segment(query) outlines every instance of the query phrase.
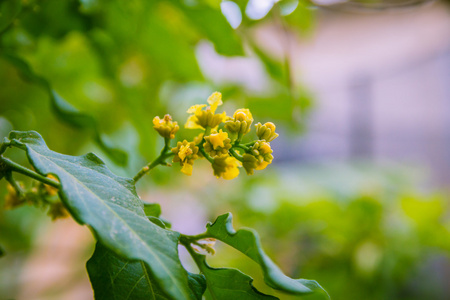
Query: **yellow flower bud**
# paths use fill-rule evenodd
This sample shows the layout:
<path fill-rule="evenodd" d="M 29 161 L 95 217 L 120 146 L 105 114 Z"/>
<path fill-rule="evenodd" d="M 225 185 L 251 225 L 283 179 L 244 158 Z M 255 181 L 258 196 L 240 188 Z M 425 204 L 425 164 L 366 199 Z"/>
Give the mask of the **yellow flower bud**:
<path fill-rule="evenodd" d="M 179 162 L 182 168 L 181 172 L 187 175 L 192 175 L 192 168 L 194 160 L 198 158 L 198 153 L 199 149 L 194 142 L 188 142 L 186 139 L 182 142 L 178 142 L 176 147 L 172 148 L 172 151 L 175 155 L 172 162 L 176 163 Z"/>
<path fill-rule="evenodd" d="M 246 109 L 242 108 L 237 110 L 236 111 L 233 116 L 235 120 L 240 121 L 246 121 L 246 122 L 251 124 L 253 122 L 253 118 L 251 113 L 249 109 Z"/>
<path fill-rule="evenodd" d="M 163 119 L 160 119 L 157 115 L 153 120 L 154 129 L 163 137 L 173 139 L 175 136 L 175 134 L 179 129 L 177 122 L 172 122 L 172 117 L 168 114 L 166 114 Z"/>
<path fill-rule="evenodd" d="M 275 131 L 276 127 L 272 122 L 268 122 L 263 125 L 260 123 L 256 124 L 256 133 L 258 137 L 260 140 L 264 140 L 268 142 L 272 141 L 279 136 Z"/>
<path fill-rule="evenodd" d="M 263 170 L 272 162 L 273 158 L 272 154 L 273 150 L 271 148 L 269 143 L 264 141 L 258 141 L 251 147 L 250 152 L 243 155 L 243 165 L 248 175 L 252 175 L 254 170 Z"/>
<path fill-rule="evenodd" d="M 216 157 L 215 156 L 212 166 L 214 174 L 217 178 L 221 177 L 227 180 L 231 180 L 239 175 L 239 161 L 235 158 L 228 155 L 224 155 Z"/>
<path fill-rule="evenodd" d="M 248 133 L 250 131 L 252 122 L 253 122 L 253 118 L 251 112 L 247 109 L 241 108 L 243 109 L 239 109 L 234 113 L 233 118 L 229 118 L 225 123 L 225 127 L 230 133 L 235 135 L 237 134 L 241 136 Z"/>
<path fill-rule="evenodd" d="M 223 130 L 218 130 L 220 131 L 218 132 L 213 133 L 206 137 L 205 138 L 205 142 L 203 146 L 206 152 L 210 154 L 212 157 L 219 156 L 223 154 L 227 154 L 229 149 L 232 147 L 231 142 L 231 141 L 228 137 L 228 133 L 221 131 Z"/>
<path fill-rule="evenodd" d="M 243 156 L 243 163 L 242 161 L 243 166 L 247 173 L 247 175 L 253 175 L 254 171 L 252 170 L 257 169 L 258 165 L 258 160 L 253 155 L 245 153 Z"/>

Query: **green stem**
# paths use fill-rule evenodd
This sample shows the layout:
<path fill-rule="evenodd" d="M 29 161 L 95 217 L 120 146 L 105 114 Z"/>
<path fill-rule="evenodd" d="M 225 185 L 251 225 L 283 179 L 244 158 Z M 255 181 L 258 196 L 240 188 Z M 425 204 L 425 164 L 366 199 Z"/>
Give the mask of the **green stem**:
<path fill-rule="evenodd" d="M 237 145 L 233 145 L 233 148 L 240 148 L 246 151 L 249 151 L 250 149 L 244 145 L 243 144 L 239 144 Z"/>
<path fill-rule="evenodd" d="M 211 129 L 208 125 L 205 129 L 205 132 L 203 137 L 208 136 L 209 136 L 211 132 Z"/>
<path fill-rule="evenodd" d="M 257 141 L 258 140 L 256 140 L 245 144 L 242 144 L 248 147 L 250 147 L 254 145 Z"/>
<path fill-rule="evenodd" d="M 6 158 L 0 156 L 0 162 L 4 163 L 7 169 L 27 176 L 39 181 L 43 183 L 59 189 L 61 187 L 60 183 L 46 177 L 26 168 Z"/>
<path fill-rule="evenodd" d="M 214 163 L 214 159 L 207 153 L 206 152 L 203 147 L 201 148 L 199 148 L 199 150 L 202 154 L 211 164 Z"/>
<path fill-rule="evenodd" d="M 133 179 L 135 183 L 152 169 L 157 166 L 161 164 L 162 165 L 169 165 L 164 161 L 168 158 L 174 155 L 174 153 L 170 152 L 170 148 L 169 143 L 170 145 L 170 139 L 165 138 L 165 145 L 160 154 L 156 159 L 145 166 L 133 177 Z"/>
<path fill-rule="evenodd" d="M 2 144 L 0 146 L 0 155 L 1 155 L 6 151 L 9 146 L 10 148 L 11 142 L 11 141 L 5 137 Z"/>
<path fill-rule="evenodd" d="M 232 147 L 230 150 L 230 153 L 238 160 L 242 162 L 243 162 L 243 156 L 242 156 L 236 152 Z"/>

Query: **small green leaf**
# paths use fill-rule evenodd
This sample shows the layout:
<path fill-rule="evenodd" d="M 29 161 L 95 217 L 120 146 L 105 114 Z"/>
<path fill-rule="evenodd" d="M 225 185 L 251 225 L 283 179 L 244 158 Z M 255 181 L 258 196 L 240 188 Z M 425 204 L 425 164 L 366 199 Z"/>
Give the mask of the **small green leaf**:
<path fill-rule="evenodd" d="M 232 225 L 232 217 L 231 212 L 218 217 L 214 223 L 208 223 L 207 228 L 206 235 L 217 239 L 231 246 L 246 255 L 260 265 L 263 271 L 265 281 L 267 285 L 275 289 L 283 291 L 290 294 L 299 295 L 309 294 L 315 292 L 320 292 L 327 295 L 325 290 L 314 280 L 298 279 L 293 279 L 285 275 L 263 251 L 258 235 L 255 231 L 248 229 L 242 229 L 235 231 Z"/>
<path fill-rule="evenodd" d="M 16 17 L 19 13 L 21 11 L 22 5 L 20 0 L 4 0 L 6 1 L 1 1 L 0 6 L 0 33 L 4 30 L 14 21 Z"/>
<path fill-rule="evenodd" d="M 40 174 L 53 174 L 57 176 L 61 184 L 59 194 L 63 202 L 72 215 L 79 223 L 88 225 L 93 231 L 99 242 L 117 255 L 133 261 L 143 261 L 150 271 L 151 275 L 169 299 L 195 299 L 188 283 L 188 275 L 182 266 L 178 256 L 178 249 L 179 233 L 163 229 L 149 221 L 145 215 L 142 203 L 136 193 L 134 183 L 131 179 L 116 176 L 107 168 L 101 159 L 92 153 L 82 156 L 68 156 L 51 151 L 38 133 L 33 131 L 25 132 L 14 131 L 9 134 L 12 145 L 26 150 L 29 161 Z"/>
<path fill-rule="evenodd" d="M 195 260 L 201 272 L 206 277 L 207 291 L 205 294 L 206 299 L 222 300 L 234 299 L 232 300 L 269 299 L 275 300 L 277 297 L 266 295 L 260 292 L 252 285 L 253 279 L 247 275 L 236 269 L 224 268 L 212 268 L 206 263 L 205 256 L 191 251 L 191 254 Z"/>
<path fill-rule="evenodd" d="M 0 246 L 0 258 L 4 256 L 5 254 L 5 253 L 4 249 Z"/>
<path fill-rule="evenodd" d="M 49 96 L 53 110 L 61 121 L 77 128 L 91 130 L 94 135 L 94 139 L 103 151 L 115 162 L 120 165 L 127 165 L 127 153 L 122 150 L 113 147 L 99 131 L 97 121 L 90 115 L 81 112 L 57 94 L 46 79 L 36 74 L 26 62 L 20 58 L 9 54 L 3 54 L 3 57 L 17 68 L 25 79 L 39 85 L 45 89 Z"/>
<path fill-rule="evenodd" d="M 160 227 L 165 229 L 166 227 L 165 223 L 160 219 L 156 217 L 152 216 L 148 216 L 146 217 L 150 220 L 149 221 Z"/>
<path fill-rule="evenodd" d="M 94 254 L 89 260 L 86 265 L 94 291 L 95 299 L 113 299 L 117 300 L 124 299 L 147 299 L 164 300 L 168 299 L 158 285 L 156 280 L 152 277 L 151 272 L 142 261 L 130 261 L 118 256 L 99 243 L 97 243 Z M 200 299 L 206 288 L 206 283 L 203 275 L 193 274 L 188 273 L 188 283 L 197 299 Z"/>
<path fill-rule="evenodd" d="M 144 211 L 146 216 L 152 216 L 158 218 L 161 214 L 161 208 L 159 204 L 155 203 L 144 203 Z"/>
<path fill-rule="evenodd" d="M 159 204 L 155 203 L 144 203 L 144 210 L 145 214 L 148 218 L 150 221 L 163 228 L 171 228 L 171 223 L 168 221 L 160 217 L 161 213 L 161 208 Z"/>

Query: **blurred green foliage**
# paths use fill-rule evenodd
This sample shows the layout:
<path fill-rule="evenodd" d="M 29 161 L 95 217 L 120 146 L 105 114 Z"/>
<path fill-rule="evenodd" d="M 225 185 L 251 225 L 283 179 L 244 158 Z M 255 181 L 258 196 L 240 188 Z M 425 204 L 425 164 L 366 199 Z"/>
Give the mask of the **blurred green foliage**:
<path fill-rule="evenodd" d="M 448 215 L 449 208 L 447 194 L 422 192 L 417 187 L 420 180 L 411 176 L 412 170 L 392 166 L 376 167 L 366 164 L 341 165 L 336 163 L 325 165 L 318 164 L 281 166 L 271 173 L 267 172 L 256 182 L 248 181 L 238 188 L 219 191 L 219 200 L 212 203 L 212 215 L 222 212 L 224 208 L 215 203 L 228 199 L 239 223 L 257 229 L 272 258 L 277 258 L 277 262 L 287 274 L 294 277 L 305 274 L 319 281 L 334 299 L 446 299 L 449 291 L 446 282 L 450 265 L 450 231 Z M 227 247 L 219 247 L 217 256 L 211 258 L 212 264 L 228 262 L 229 266 L 236 267 L 246 261 L 242 256 L 231 255 Z M 258 278 L 256 265 L 247 264 L 244 272 Z"/>

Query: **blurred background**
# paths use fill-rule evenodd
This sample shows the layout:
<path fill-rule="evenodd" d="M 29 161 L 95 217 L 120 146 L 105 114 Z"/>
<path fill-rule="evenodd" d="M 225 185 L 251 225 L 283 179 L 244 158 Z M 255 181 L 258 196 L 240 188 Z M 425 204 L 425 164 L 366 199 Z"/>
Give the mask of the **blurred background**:
<path fill-rule="evenodd" d="M 275 160 L 267 169 L 252 176 L 241 175 L 233 181 L 217 180 L 207 162 L 197 161 L 192 178 L 181 174 L 178 166 L 156 169 L 138 184 L 138 191 L 144 201 L 161 203 L 164 218 L 171 221 L 174 229 L 190 235 L 203 232 L 207 222 L 228 211 L 234 215 L 235 228 L 250 227 L 258 231 L 267 252 L 288 276 L 315 279 L 336 299 L 450 299 L 450 216 L 448 191 L 450 178 L 450 5 L 445 1 L 238 0 L 234 1 L 194 0 L 159 1 L 49 0 L 0 0 L 0 137 L 6 136 L 10 130 L 37 130 L 52 150 L 76 156 L 91 151 L 101 156 L 115 173 L 131 177 L 160 151 L 163 142 L 152 128 L 152 117 L 169 113 L 182 125 L 187 117 L 186 111 L 192 104 L 203 103 L 213 91 L 222 91 L 225 109 L 230 116 L 236 108 L 250 107 L 256 122 L 274 121 L 281 136 L 272 143 Z M 94 241 L 88 229 L 68 219 L 51 222 L 43 209 L 25 206 L 12 210 L 0 210 L 0 299 L 93 299 L 92 293 L 84 264 L 92 253 Z M 218 244 L 216 255 L 207 260 L 213 266 L 235 267 L 254 277 L 257 289 L 274 294 L 264 286 L 257 265 L 231 248 Z M 96 121 L 95 128 L 77 124 L 62 114 L 51 100 L 43 79 L 73 108 L 92 116 Z M 193 138 L 198 132 L 181 128 L 177 139 Z M 27 165 L 21 152 L 9 150 L 6 155 Z M 128 157 L 126 162 L 117 158 L 111 148 L 121 149 Z M 186 267 L 196 271 L 185 252 L 179 249 Z M 0 207 L 6 194 L 6 184 L 0 183 Z M 40 79 L 29 75 L 22 63 L 26 63 Z M 278 295 L 282 299 L 293 299 L 289 296 Z"/>

